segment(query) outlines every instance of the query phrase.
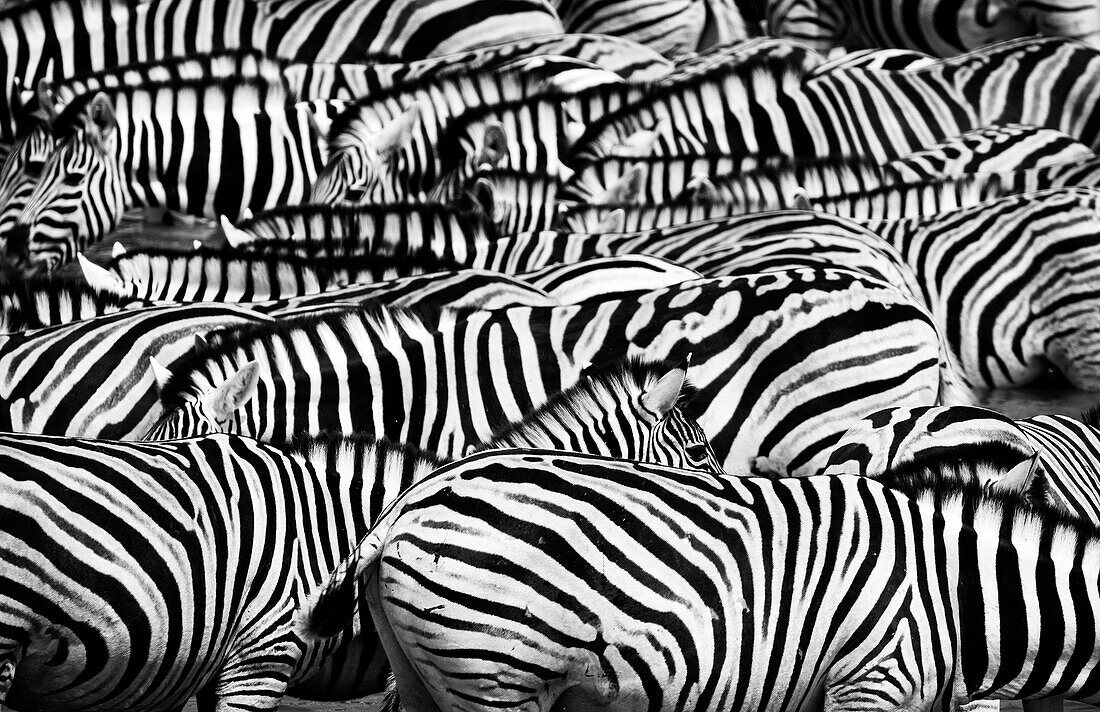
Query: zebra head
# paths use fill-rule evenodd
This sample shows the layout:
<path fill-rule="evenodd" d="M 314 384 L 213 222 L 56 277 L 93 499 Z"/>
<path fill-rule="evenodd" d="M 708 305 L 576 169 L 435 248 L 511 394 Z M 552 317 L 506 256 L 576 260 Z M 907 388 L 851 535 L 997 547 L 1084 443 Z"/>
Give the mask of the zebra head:
<path fill-rule="evenodd" d="M 54 129 L 56 144 L 54 153 L 45 164 L 38 182 L 7 236 L 8 263 L 11 267 L 26 274 L 52 270 L 69 261 L 87 245 L 98 240 L 116 224 L 125 206 L 122 177 L 118 157 L 118 127 L 113 106 L 105 94 L 99 93 L 92 97 L 82 97 L 71 102 L 58 117 Z"/>
<path fill-rule="evenodd" d="M 259 377 L 259 363 L 251 361 L 232 374 L 216 387 L 195 398 L 186 400 L 167 411 L 141 439 L 148 441 L 169 440 L 221 432 L 232 433 L 237 431 L 235 420 L 238 410 L 253 397 L 257 390 Z M 160 393 L 165 393 L 170 387 L 171 373 L 157 362 L 152 360 L 152 367 Z"/>
<path fill-rule="evenodd" d="M 683 407 L 695 391 L 686 380 L 686 369 L 628 359 L 625 363 L 589 373 L 576 384 L 560 392 L 519 421 L 508 424 L 477 449 L 524 448 L 542 448 L 594 454 L 698 470 L 719 474 L 724 472 L 701 426 L 684 412 Z"/>
<path fill-rule="evenodd" d="M 308 202 L 318 204 L 331 204 L 344 202 L 358 204 L 378 202 L 403 198 L 392 179 L 402 149 L 412 141 L 413 133 L 420 121 L 420 104 L 415 104 L 376 130 L 369 129 L 364 121 L 353 121 L 345 127 L 339 122 L 331 134 L 329 160 L 321 170 L 313 184 Z"/>
<path fill-rule="evenodd" d="M 37 184 L 45 163 L 53 152 L 54 144 L 52 128 L 56 115 L 54 95 L 47 82 L 43 79 L 39 84 L 36 100 L 23 103 L 23 97 L 17 92 L 15 96 L 21 101 L 12 108 L 17 121 L 15 142 L 0 169 L 0 253 L 3 253 L 6 233 L 12 228 Z"/>

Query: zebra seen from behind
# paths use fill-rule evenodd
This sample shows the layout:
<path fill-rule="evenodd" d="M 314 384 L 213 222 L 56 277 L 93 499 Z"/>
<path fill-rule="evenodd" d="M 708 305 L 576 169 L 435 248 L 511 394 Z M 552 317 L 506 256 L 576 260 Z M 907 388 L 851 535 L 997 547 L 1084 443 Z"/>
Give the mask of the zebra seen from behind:
<path fill-rule="evenodd" d="M 1093 608 L 1100 597 L 1100 532 L 1088 523 L 1027 505 L 1015 496 L 985 493 L 977 482 L 960 482 L 950 461 L 895 474 L 890 486 L 861 477 L 718 478 L 666 468 L 540 451 L 486 453 L 443 467 L 404 493 L 334 572 L 325 588 L 300 613 L 305 633 L 324 637 L 352 617 L 355 586 L 364 586 L 404 704 L 410 709 L 486 710 L 520 706 L 621 710 L 797 710 L 824 704 L 828 709 L 953 709 L 972 700 L 1059 697 L 1090 702 L 1100 699 L 1100 684 L 1091 673 L 1100 661 Z"/>

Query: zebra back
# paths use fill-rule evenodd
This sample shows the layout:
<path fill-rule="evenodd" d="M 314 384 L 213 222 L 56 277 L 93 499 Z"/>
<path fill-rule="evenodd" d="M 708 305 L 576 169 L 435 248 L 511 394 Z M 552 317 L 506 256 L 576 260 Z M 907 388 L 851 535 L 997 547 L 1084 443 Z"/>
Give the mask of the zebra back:
<path fill-rule="evenodd" d="M 610 36 L 573 33 L 564 33 L 483 46 L 476 49 L 403 63 L 348 64 L 294 63 L 287 66 L 286 73 L 292 84 L 301 87 L 300 97 L 315 96 L 331 96 L 338 99 L 364 100 L 387 91 L 409 87 L 430 77 L 434 80 L 450 75 L 500 67 L 517 59 L 550 55 L 570 57 L 590 61 L 631 81 L 642 82 L 659 80 L 672 71 L 672 63 L 657 53 L 630 40 Z"/>
<path fill-rule="evenodd" d="M 792 270 L 746 276 L 693 281 L 627 298 L 545 309 L 526 307 L 493 311 L 423 315 L 375 309 L 359 313 L 283 322 L 281 327 L 223 333 L 209 351 L 196 351 L 176 369 L 162 396 L 162 406 L 171 412 L 150 436 L 174 435 L 206 403 L 223 403 L 205 421 L 274 441 L 284 441 L 303 429 L 358 430 L 455 454 L 467 443 L 488 438 L 493 422 L 516 420 L 548 396 L 575 382 L 588 362 L 598 365 L 623 353 L 676 362 L 692 355 L 692 376 L 702 392 L 692 407 L 728 469 L 744 472 L 752 467 L 794 473 L 811 471 L 848 426 L 865 412 L 895 405 L 894 398 L 916 406 L 967 397 L 931 316 L 912 297 L 885 284 L 841 270 Z M 257 396 L 243 403 L 226 401 L 222 385 L 232 381 L 256 358 Z M 321 371 L 334 375 L 309 384 L 310 396 L 278 374 Z M 803 399 L 808 387 L 817 395 L 811 412 Z M 309 403 L 342 404 L 317 410 Z M 888 357 L 881 356 L 881 344 L 891 343 Z M 458 362 L 443 354 L 463 354 Z M 867 355 L 853 360 L 854 350 Z"/>
<path fill-rule="evenodd" d="M 863 223 L 897 247 L 918 276 L 927 304 L 944 328 L 945 335 L 972 380 L 992 387 L 1024 384 L 1035 379 L 1052 363 L 1078 388 L 1096 388 L 1100 375 L 1090 355 L 1098 349 L 1091 315 L 1097 297 L 1095 268 L 1091 253 L 1096 235 L 1100 191 L 1075 187 L 1007 197 L 933 217 L 891 221 L 868 221 Z"/>
<path fill-rule="evenodd" d="M 269 37 L 267 52 L 276 56 L 322 62 L 350 62 L 386 58 L 390 61 L 408 61 L 478 49 L 490 38 L 497 43 L 563 33 L 563 28 L 552 6 L 541 0 L 527 0 L 509 5 L 492 0 L 478 0 L 452 7 L 424 6 L 402 0 L 323 0 L 317 3 L 298 0 L 261 0 L 259 13 Z"/>
<path fill-rule="evenodd" d="M 6 333 L 39 329 L 87 319 L 128 309 L 149 306 L 145 302 L 117 292 L 93 288 L 84 282 L 70 279 L 43 278 L 32 280 L 15 280 L 0 286 L 0 333 Z"/>
<path fill-rule="evenodd" d="M 293 255 L 265 255 L 231 249 L 201 249 L 188 251 L 150 249 L 116 254 L 109 266 L 121 281 L 120 290 L 143 299 L 158 301 L 189 302 L 253 302 L 283 299 L 321 293 L 343 284 L 381 281 L 455 268 L 454 264 L 426 255 L 415 261 L 378 258 L 372 256 L 304 257 Z"/>

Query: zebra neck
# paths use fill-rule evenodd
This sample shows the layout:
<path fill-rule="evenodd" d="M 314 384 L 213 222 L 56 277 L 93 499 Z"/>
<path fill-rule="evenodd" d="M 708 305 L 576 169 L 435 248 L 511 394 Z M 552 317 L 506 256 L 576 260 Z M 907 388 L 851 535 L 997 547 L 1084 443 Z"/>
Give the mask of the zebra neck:
<path fill-rule="evenodd" d="M 994 511 L 980 505 L 963 514 L 958 537 L 958 576 L 956 588 L 962 671 L 968 692 L 974 696 L 999 699 L 1016 699 L 1040 696 L 1057 696 L 1089 702 L 1100 700 L 1100 567 L 1100 538 L 1087 527 L 1044 522 L 1023 508 Z"/>

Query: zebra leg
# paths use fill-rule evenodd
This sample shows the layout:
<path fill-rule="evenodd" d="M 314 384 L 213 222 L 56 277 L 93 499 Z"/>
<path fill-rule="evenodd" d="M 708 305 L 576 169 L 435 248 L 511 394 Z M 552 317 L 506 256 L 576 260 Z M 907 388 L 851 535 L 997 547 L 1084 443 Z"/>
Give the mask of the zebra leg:
<path fill-rule="evenodd" d="M 961 680 L 956 680 L 952 654 L 935 655 L 920 644 L 928 638 L 919 632 L 930 625 L 926 617 L 922 623 L 904 612 L 898 612 L 897 616 L 870 624 L 857 639 L 849 640 L 850 652 L 834 661 L 830 668 L 826 682 L 824 712 L 877 712 L 883 709 L 916 711 L 938 709 L 955 710 L 967 699 Z M 898 602 L 904 611 L 913 601 L 907 596 Z M 948 667 L 936 667 L 939 660 Z"/>
<path fill-rule="evenodd" d="M 1063 700 L 1059 698 L 1051 698 L 1049 699 L 1023 700 L 1022 704 L 1024 712 L 1062 712 L 1063 708 Z"/>
<path fill-rule="evenodd" d="M 198 695 L 204 712 L 212 708 L 216 712 L 255 712 L 261 710 L 276 710 L 281 702 L 293 673 L 300 659 L 302 651 L 301 642 L 293 633 L 293 610 L 288 605 L 287 609 L 260 616 L 242 629 L 238 635 L 239 644 L 230 651 L 215 677 Z"/>
<path fill-rule="evenodd" d="M 387 709 L 402 712 L 440 712 L 438 706 L 397 640 L 381 606 L 378 588 L 377 572 L 364 586 L 368 591 L 369 608 L 377 634 L 389 661 L 396 689 L 387 682 L 385 704 Z"/>

